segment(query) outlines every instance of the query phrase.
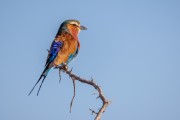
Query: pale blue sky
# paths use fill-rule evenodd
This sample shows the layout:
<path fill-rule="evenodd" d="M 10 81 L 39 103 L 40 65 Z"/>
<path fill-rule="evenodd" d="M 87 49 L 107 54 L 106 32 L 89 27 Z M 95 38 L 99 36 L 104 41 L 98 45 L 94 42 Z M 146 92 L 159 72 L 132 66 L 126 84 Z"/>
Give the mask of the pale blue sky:
<path fill-rule="evenodd" d="M 69 106 L 73 92 L 72 81 L 64 74 L 60 85 L 59 82 L 58 71 L 53 69 L 49 74 L 45 81 L 38 97 L 36 95 L 37 89 L 28 97 L 28 93 L 35 83 L 44 68 L 47 53 L 46 49 L 49 49 L 51 43 L 61 23 L 67 19 L 77 19 L 89 29 L 80 33 L 79 38 L 81 42 L 81 48 L 77 58 L 73 62 L 69 64 L 69 68 L 74 67 L 73 72 L 87 79 L 93 77 L 102 88 L 106 97 L 113 101 L 104 114 L 102 120 L 180 120 L 180 1 L 176 0 L 128 0 L 124 1 L 120 0 L 91 0 L 87 1 L 81 0 L 72 1 L 68 0 L 28 0 L 0 0 L 0 52 L 1 58 L 0 67 L 0 120 L 93 120 L 94 116 L 91 115 L 89 108 L 96 110 L 101 106 L 100 100 L 96 100 L 96 96 L 91 95 L 96 91 L 94 89 L 81 83 L 77 83 L 77 91 L 71 115 L 69 112 Z"/>

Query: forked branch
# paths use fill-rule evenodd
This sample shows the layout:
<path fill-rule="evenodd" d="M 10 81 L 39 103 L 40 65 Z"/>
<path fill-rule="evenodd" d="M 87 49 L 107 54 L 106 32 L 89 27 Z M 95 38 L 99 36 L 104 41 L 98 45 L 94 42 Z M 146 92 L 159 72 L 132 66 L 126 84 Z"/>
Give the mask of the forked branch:
<path fill-rule="evenodd" d="M 95 120 L 100 120 L 103 112 L 105 112 L 105 111 L 107 107 L 110 103 L 111 102 L 107 100 L 104 95 L 101 88 L 95 83 L 93 79 L 91 80 L 87 80 L 80 77 L 72 73 L 72 70 L 69 71 L 68 69 L 63 69 L 64 72 L 69 75 L 70 78 L 72 79 L 74 88 L 74 93 L 73 97 L 71 101 L 70 108 L 70 112 L 72 107 L 72 106 L 75 95 L 75 80 L 76 80 L 82 83 L 88 84 L 88 85 L 92 86 L 98 91 L 99 95 L 98 97 L 102 100 L 103 105 L 102 106 L 99 110 L 98 112 L 93 111 L 95 110 L 90 109 L 92 112 L 93 113 L 96 115 Z M 58 69 L 62 70 L 62 66 L 61 68 Z"/>

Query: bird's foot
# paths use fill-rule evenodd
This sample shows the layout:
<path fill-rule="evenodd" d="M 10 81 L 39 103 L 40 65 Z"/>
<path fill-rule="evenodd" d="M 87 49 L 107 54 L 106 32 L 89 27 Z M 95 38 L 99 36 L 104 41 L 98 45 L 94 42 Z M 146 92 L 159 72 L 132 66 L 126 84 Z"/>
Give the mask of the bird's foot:
<path fill-rule="evenodd" d="M 68 69 L 67 63 L 63 63 L 59 66 L 56 66 L 55 69 L 58 69 L 63 71 L 67 71 Z"/>
<path fill-rule="evenodd" d="M 69 70 L 68 69 L 68 66 L 67 65 L 63 65 L 61 69 L 65 71 Z"/>

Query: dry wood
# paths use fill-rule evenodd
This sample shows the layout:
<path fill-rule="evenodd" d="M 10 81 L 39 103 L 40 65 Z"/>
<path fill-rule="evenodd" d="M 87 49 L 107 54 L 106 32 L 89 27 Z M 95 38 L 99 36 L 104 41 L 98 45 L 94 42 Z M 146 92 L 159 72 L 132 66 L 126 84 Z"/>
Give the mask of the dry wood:
<path fill-rule="evenodd" d="M 102 113 L 104 113 L 107 107 L 110 103 L 111 102 L 107 100 L 104 95 L 101 88 L 97 85 L 93 79 L 89 80 L 84 79 L 72 73 L 72 70 L 69 71 L 68 69 L 64 69 L 64 67 L 59 67 L 60 72 L 61 70 L 67 74 L 68 74 L 71 79 L 72 79 L 73 83 L 74 90 L 74 94 L 71 101 L 70 108 L 70 113 L 72 109 L 72 103 L 73 105 L 74 98 L 76 94 L 75 93 L 76 88 L 75 86 L 75 82 L 76 80 L 82 83 L 84 83 L 94 87 L 98 92 L 99 94 L 98 98 L 99 98 L 101 99 L 103 104 L 101 108 L 100 108 L 98 112 L 94 111 L 95 110 L 90 109 L 93 115 L 94 114 L 96 115 L 94 120 L 100 120 L 102 115 Z"/>

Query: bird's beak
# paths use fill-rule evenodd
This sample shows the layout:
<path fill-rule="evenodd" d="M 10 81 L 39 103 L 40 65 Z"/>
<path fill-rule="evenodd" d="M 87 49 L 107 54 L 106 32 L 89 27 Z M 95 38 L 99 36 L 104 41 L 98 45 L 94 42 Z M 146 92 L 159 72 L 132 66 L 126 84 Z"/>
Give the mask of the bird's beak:
<path fill-rule="evenodd" d="M 88 29 L 84 26 L 83 26 L 78 27 L 82 30 L 86 30 Z"/>

